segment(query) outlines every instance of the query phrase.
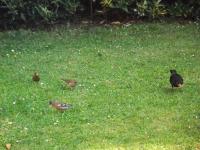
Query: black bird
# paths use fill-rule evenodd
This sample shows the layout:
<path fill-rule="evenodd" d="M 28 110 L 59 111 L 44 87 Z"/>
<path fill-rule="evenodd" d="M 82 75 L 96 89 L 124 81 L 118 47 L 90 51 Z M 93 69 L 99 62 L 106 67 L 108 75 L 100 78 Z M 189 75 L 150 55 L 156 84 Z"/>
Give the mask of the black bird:
<path fill-rule="evenodd" d="M 170 79 L 170 81 L 172 88 L 175 87 L 182 87 L 183 85 L 183 80 L 182 76 L 177 73 L 176 70 L 170 70 L 171 74 Z"/>

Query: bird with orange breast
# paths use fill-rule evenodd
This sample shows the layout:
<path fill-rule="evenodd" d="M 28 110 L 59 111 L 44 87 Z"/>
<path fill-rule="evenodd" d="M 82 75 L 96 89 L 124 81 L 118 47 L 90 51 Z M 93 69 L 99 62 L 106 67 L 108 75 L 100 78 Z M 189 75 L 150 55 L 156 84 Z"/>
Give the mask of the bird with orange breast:
<path fill-rule="evenodd" d="M 62 112 L 71 108 L 72 108 L 72 105 L 70 104 L 63 103 L 56 101 L 49 101 L 49 105 L 50 105 L 57 110 L 61 111 Z"/>

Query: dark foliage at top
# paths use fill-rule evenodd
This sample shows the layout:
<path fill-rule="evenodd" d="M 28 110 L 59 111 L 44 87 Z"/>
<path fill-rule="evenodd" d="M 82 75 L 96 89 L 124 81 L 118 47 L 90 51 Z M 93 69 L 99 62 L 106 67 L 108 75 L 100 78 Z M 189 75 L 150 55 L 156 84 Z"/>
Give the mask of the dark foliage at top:
<path fill-rule="evenodd" d="M 154 19 L 159 18 L 165 16 L 182 17 L 186 18 L 197 19 L 200 17 L 200 1 L 194 0 L 178 0 L 174 1 L 166 0 L 33 0 L 0 0 L 0 26 L 5 25 L 3 26 L 11 25 L 15 26 L 17 24 L 37 24 L 42 22 L 50 24 L 62 20 L 69 20 L 71 21 L 76 19 L 79 17 L 87 17 L 93 19 L 99 18 L 108 20 L 115 18 L 117 19 L 129 17 Z"/>

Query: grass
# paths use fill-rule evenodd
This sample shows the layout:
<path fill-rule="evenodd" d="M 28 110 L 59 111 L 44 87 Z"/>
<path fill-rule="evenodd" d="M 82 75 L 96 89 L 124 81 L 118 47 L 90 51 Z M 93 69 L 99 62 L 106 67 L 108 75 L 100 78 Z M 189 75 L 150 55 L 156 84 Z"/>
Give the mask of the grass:
<path fill-rule="evenodd" d="M 6 143 L 11 143 L 14 150 L 37 150 L 102 149 L 166 150 L 191 150 L 200 149 L 200 45 L 200 26 L 194 23 L 181 25 L 176 23 L 141 23 L 125 27 L 84 27 L 69 28 L 63 27 L 55 28 L 50 31 L 37 31 L 21 30 L 0 32 L 0 137 L 0 149 L 4 149 Z M 172 90 L 169 83 L 169 70 L 175 68 L 184 78 L 184 88 Z M 52 99 L 73 104 L 73 108 L 63 113 L 58 112 L 49 107 L 47 102 Z M 78 85 L 73 91 L 63 87 L 62 77 L 78 80 Z M 34 71 L 39 71 L 41 78 L 40 83 L 33 83 L 31 79 Z"/>

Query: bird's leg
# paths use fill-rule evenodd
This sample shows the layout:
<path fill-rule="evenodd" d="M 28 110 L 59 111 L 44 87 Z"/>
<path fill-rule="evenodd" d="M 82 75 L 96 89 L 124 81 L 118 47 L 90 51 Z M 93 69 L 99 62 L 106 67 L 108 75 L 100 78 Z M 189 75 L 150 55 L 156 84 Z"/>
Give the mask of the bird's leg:
<path fill-rule="evenodd" d="M 65 113 L 62 113 L 62 119 L 63 117 Z"/>

